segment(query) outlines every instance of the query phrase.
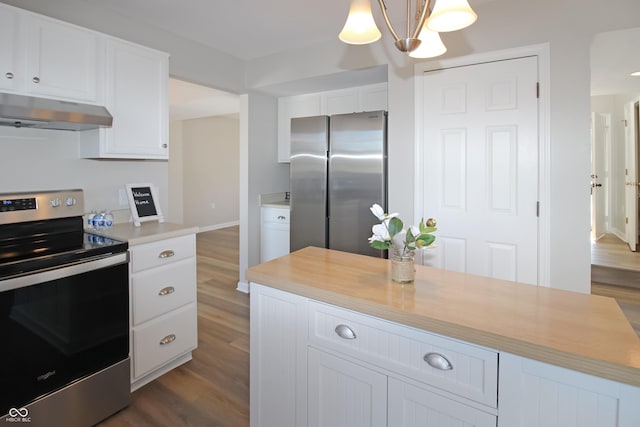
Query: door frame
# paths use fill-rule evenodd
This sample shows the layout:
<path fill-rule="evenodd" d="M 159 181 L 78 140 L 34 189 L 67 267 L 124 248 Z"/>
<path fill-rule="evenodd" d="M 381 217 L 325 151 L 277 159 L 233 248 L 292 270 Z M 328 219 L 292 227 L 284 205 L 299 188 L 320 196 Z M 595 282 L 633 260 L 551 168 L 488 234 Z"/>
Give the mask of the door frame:
<path fill-rule="evenodd" d="M 425 189 L 423 185 L 424 172 L 420 164 L 424 154 L 420 143 L 423 139 L 424 122 L 423 117 L 423 72 L 456 67 L 460 67 L 490 62 L 536 56 L 538 61 L 539 100 L 538 107 L 539 163 L 538 183 L 539 201 L 538 256 L 538 286 L 550 287 L 550 150 L 550 49 L 548 43 L 540 44 L 470 55 L 456 58 L 439 60 L 419 63 L 414 66 L 414 76 L 415 88 L 414 92 L 415 110 L 415 171 L 414 220 L 419 221 L 423 214 L 421 208 L 424 202 Z"/>

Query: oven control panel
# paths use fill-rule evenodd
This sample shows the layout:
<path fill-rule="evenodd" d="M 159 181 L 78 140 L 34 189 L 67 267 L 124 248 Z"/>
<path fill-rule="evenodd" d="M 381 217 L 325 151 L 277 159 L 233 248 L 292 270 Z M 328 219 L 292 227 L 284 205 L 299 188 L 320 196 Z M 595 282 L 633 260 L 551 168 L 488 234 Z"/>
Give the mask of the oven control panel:
<path fill-rule="evenodd" d="M 80 216 L 84 215 L 83 190 L 79 189 L 66 190 L 46 191 L 31 193 L 0 194 L 0 225 L 31 221 Z"/>
<path fill-rule="evenodd" d="M 0 199 L 0 212 L 4 212 L 24 210 L 34 210 L 37 209 L 36 198 L 22 198 L 18 199 Z"/>

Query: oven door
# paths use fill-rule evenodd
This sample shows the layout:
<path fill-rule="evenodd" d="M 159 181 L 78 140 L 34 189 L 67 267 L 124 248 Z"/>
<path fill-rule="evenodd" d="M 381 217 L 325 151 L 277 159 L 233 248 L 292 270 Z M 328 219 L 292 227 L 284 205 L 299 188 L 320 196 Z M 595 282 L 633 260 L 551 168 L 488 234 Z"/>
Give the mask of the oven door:
<path fill-rule="evenodd" d="M 120 253 L 101 258 L 0 281 L 0 341 L 2 345 L 2 362 L 0 366 L 0 376 L 2 383 L 0 390 L 0 415 L 12 408 L 20 408 L 47 394 L 127 358 L 129 354 L 129 318 L 128 253 Z"/>

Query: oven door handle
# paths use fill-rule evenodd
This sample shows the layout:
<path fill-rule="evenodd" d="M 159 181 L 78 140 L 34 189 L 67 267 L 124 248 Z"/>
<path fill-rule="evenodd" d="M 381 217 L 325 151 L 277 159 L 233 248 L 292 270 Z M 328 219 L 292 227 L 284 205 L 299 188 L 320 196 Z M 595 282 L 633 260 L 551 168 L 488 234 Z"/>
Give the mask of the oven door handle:
<path fill-rule="evenodd" d="M 70 263 L 43 270 L 39 270 L 28 274 L 2 280 L 0 280 L 0 292 L 21 288 L 58 279 L 88 272 L 95 270 L 120 264 L 128 263 L 129 259 L 128 252 L 125 252 L 112 255 L 90 258 L 74 263 Z"/>

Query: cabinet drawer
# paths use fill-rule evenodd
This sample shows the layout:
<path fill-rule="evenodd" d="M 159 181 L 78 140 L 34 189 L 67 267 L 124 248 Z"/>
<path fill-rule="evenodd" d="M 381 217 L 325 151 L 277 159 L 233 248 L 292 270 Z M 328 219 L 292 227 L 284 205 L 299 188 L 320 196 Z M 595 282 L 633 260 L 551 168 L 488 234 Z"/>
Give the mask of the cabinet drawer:
<path fill-rule="evenodd" d="M 192 303 L 169 314 L 146 323 L 142 326 L 133 328 L 133 355 L 134 377 L 141 377 L 152 370 L 197 347 L 197 325 L 196 304 Z"/>
<path fill-rule="evenodd" d="M 150 319 L 189 303 L 196 301 L 196 267 L 194 258 L 188 258 L 157 268 L 139 272 L 132 275 L 132 292 L 133 322 L 135 326 Z"/>
<path fill-rule="evenodd" d="M 131 254 L 131 261 L 132 269 L 134 273 L 139 271 L 164 265 L 183 259 L 191 257 L 195 257 L 195 235 L 192 234 L 183 236 L 132 246 L 130 250 Z"/>
<path fill-rule="evenodd" d="M 413 328 L 385 321 L 329 305 L 313 302 L 310 302 L 309 337 L 311 345 L 316 345 L 320 348 L 332 349 L 451 393 L 467 398 L 492 407 L 497 407 L 497 380 L 498 356 L 496 352 Z M 443 365 L 447 360 L 450 365 L 448 370 L 433 366 L 439 363 Z M 431 354 L 431 365 L 427 360 Z"/>
<path fill-rule="evenodd" d="M 286 224 L 290 224 L 290 210 L 286 208 L 261 207 L 262 223 L 268 222 L 269 223 Z"/>

